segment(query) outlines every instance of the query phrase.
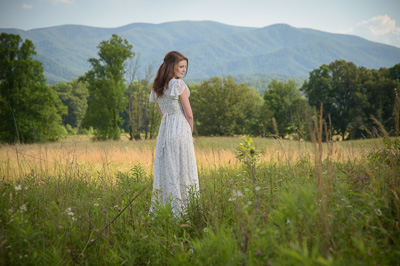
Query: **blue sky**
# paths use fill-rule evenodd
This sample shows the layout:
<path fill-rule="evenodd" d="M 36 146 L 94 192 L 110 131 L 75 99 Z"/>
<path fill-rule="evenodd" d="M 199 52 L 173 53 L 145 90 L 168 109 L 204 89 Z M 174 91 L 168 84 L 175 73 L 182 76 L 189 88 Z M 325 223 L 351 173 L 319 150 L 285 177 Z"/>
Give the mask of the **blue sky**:
<path fill-rule="evenodd" d="M 172 21 L 191 20 L 195 21 L 210 20 L 238 26 L 263 27 L 278 23 L 285 23 L 298 28 L 310 28 L 335 33 L 343 33 L 357 35 L 367 39 L 400 47 L 400 0 L 394 0 L 255 0 L 125 0 L 0 0 L 0 28 L 16 28 L 26 30 L 68 24 L 74 24 L 110 28 L 122 26 L 135 22 L 160 23 Z"/>

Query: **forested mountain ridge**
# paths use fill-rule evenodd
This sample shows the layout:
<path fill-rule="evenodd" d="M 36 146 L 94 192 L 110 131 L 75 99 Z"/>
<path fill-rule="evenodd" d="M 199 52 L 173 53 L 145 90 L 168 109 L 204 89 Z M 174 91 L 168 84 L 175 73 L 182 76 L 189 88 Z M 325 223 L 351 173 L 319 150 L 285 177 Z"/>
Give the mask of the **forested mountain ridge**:
<path fill-rule="evenodd" d="M 239 27 L 208 21 L 179 21 L 159 24 L 136 23 L 116 28 L 102 28 L 74 25 L 66 25 L 25 31 L 16 29 L 0 29 L 1 32 L 18 34 L 24 39 L 31 39 L 36 47 L 37 54 L 36 58 L 42 62 L 48 83 L 54 83 L 62 81 L 69 81 L 83 74 L 89 69 L 88 58 L 97 57 L 97 46 L 101 41 L 110 39 L 113 34 L 117 34 L 131 43 L 136 54 L 140 54 L 140 66 L 146 66 L 152 62 L 157 69 L 165 53 L 171 50 L 179 50 L 189 58 L 189 66 L 188 79 L 200 79 L 223 75 L 246 75 L 265 74 L 307 78 L 309 72 L 323 64 L 328 64 L 334 60 L 343 59 L 368 68 L 390 67 L 400 62 L 400 48 L 373 42 L 352 35 L 335 34 L 309 29 L 295 28 L 285 24 L 278 24 L 261 28 Z"/>

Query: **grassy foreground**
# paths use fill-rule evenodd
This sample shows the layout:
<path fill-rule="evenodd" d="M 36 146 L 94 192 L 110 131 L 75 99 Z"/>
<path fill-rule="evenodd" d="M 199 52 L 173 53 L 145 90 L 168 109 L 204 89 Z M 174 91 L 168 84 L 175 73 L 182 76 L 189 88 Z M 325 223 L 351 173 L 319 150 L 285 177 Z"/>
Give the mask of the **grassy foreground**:
<path fill-rule="evenodd" d="M 200 195 L 192 194 L 185 214 L 179 219 L 171 215 L 169 204 L 148 215 L 152 194 L 152 174 L 155 140 L 132 142 L 123 140 L 116 142 L 91 142 L 83 137 L 75 137 L 56 143 L 10 146 L 0 146 L 0 265 L 65 265 L 72 264 L 109 265 L 247 265 L 398 265 L 400 260 L 400 228 L 399 174 L 400 148 L 398 140 L 388 141 L 384 146 L 381 140 L 367 140 L 316 145 L 304 142 L 255 138 L 253 143 L 236 138 L 198 138 L 195 143 L 200 182 Z M 240 160 L 236 159 L 237 149 L 241 141 Z"/>

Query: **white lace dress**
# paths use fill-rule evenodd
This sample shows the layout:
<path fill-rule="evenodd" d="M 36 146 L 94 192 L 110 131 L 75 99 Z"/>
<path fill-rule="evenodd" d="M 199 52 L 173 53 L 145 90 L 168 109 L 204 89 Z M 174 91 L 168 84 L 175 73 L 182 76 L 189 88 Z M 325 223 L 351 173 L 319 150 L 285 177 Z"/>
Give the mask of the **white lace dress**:
<path fill-rule="evenodd" d="M 151 213 L 155 207 L 155 199 L 162 204 L 164 204 L 169 197 L 172 201 L 173 212 L 179 216 L 182 211 L 182 207 L 188 196 L 188 192 L 192 187 L 195 191 L 199 191 L 199 185 L 197 168 L 190 126 L 185 117 L 183 108 L 179 100 L 179 96 L 186 89 L 189 97 L 190 91 L 182 79 L 172 79 L 169 83 L 167 88 L 159 99 L 152 89 L 150 96 L 150 102 L 154 102 L 158 104 L 163 115 L 161 121 L 157 139 L 155 156 L 154 171 L 154 176 L 152 206 L 150 209 Z"/>

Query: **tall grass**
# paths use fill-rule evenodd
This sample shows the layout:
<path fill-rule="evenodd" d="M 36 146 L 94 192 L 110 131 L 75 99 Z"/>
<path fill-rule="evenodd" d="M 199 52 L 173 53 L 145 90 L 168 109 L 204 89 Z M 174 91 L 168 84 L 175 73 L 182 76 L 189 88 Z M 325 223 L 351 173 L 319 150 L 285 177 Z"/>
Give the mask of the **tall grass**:
<path fill-rule="evenodd" d="M 233 138 L 197 138 L 195 144 L 200 182 L 200 195 L 191 192 L 186 211 L 180 219 L 172 215 L 170 204 L 158 207 L 154 214 L 149 214 L 152 191 L 152 172 L 155 141 L 90 142 L 84 139 L 68 139 L 60 143 L 9 146 L 3 144 L 0 151 L 0 195 L 0 264 L 7 265 L 35 264 L 150 265 L 300 265 L 397 265 L 400 257 L 399 203 L 398 166 L 400 159 L 399 139 L 367 140 L 341 143 L 320 141 L 327 130 L 316 120 L 315 143 L 255 138 L 252 144 L 249 139 Z"/>

